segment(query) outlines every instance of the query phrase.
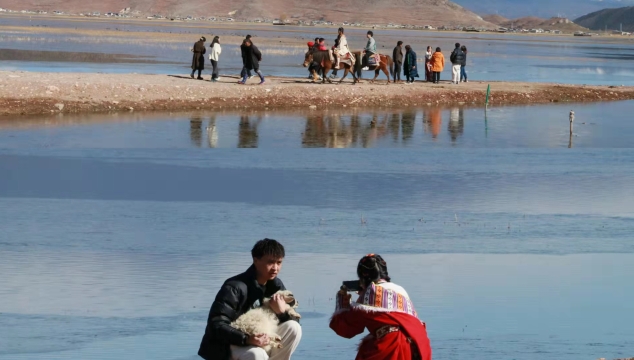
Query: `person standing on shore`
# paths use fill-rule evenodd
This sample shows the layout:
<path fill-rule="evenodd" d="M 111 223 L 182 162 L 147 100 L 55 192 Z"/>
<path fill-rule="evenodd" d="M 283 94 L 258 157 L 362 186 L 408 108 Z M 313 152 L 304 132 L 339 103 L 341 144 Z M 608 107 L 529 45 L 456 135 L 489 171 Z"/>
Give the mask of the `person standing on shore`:
<path fill-rule="evenodd" d="M 462 64 L 465 59 L 465 56 L 461 49 L 461 45 L 459 43 L 455 43 L 455 48 L 450 56 L 450 60 L 452 64 L 452 84 L 459 84 L 460 80 L 461 68 Z"/>
<path fill-rule="evenodd" d="M 265 84 L 265 80 L 259 69 L 259 63 L 262 59 L 261 53 L 257 47 L 250 40 L 245 40 L 245 41 L 242 47 L 243 73 L 244 74 L 242 78 L 238 83 L 244 85 L 248 79 L 247 75 L 250 70 L 254 70 L 259 76 L 261 81 L 260 81 L 259 85 Z"/>
<path fill-rule="evenodd" d="M 440 47 L 437 47 L 435 52 L 432 56 L 431 63 L 433 74 L 433 83 L 438 84 L 440 81 L 440 73 L 444 70 L 445 60 L 444 56 Z"/>
<path fill-rule="evenodd" d="M 467 50 L 466 46 L 462 45 L 461 49 L 464 55 L 464 59 L 461 65 L 461 73 L 460 80 L 466 82 L 468 82 L 467 74 L 466 70 L 467 58 Z"/>
<path fill-rule="evenodd" d="M 206 39 L 203 35 L 194 45 L 192 49 L 193 55 L 191 68 L 192 68 L 191 78 L 193 79 L 196 71 L 198 71 L 198 75 L 197 80 L 203 80 L 201 73 L 204 68 L 204 55 L 206 52 L 205 43 Z"/>
<path fill-rule="evenodd" d="M 219 41 L 219 36 L 215 36 L 212 41 L 210 48 L 211 48 L 209 58 L 211 62 L 212 66 L 212 73 L 211 82 L 218 82 L 218 75 L 219 71 L 218 67 L 218 63 L 221 52 L 221 47 Z"/>
<path fill-rule="evenodd" d="M 433 78 L 432 77 L 433 73 L 431 69 L 432 68 L 431 63 L 432 56 L 433 54 L 432 47 L 428 45 L 427 50 L 425 56 L 425 78 L 427 82 L 433 82 Z"/>
<path fill-rule="evenodd" d="M 404 73 L 406 77 L 407 84 L 411 84 L 415 81 L 414 77 L 419 77 L 417 69 L 417 55 L 412 49 L 410 45 L 405 46 L 406 51 L 404 63 Z"/>
<path fill-rule="evenodd" d="M 393 51 L 393 57 L 394 65 L 395 67 L 393 76 L 394 78 L 394 83 L 400 83 L 402 82 L 401 77 L 401 72 L 403 64 L 403 51 L 402 46 L 403 42 L 402 41 L 398 41 L 396 46 Z"/>

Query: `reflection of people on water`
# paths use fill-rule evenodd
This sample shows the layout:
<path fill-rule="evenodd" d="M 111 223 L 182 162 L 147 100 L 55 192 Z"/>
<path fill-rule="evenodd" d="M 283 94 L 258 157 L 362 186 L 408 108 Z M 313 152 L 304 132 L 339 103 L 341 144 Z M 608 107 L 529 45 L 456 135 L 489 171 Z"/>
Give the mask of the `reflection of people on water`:
<path fill-rule="evenodd" d="M 407 111 L 403 113 L 402 120 L 402 138 L 404 143 L 413 137 L 414 129 L 415 128 L 416 114 L 414 111 Z"/>
<path fill-rule="evenodd" d="M 209 123 L 206 130 L 207 130 L 208 143 L 210 148 L 217 148 L 218 136 L 216 124 L 216 116 L 212 115 L 209 121 Z"/>
<path fill-rule="evenodd" d="M 388 127 L 389 127 L 389 132 L 391 133 L 393 141 L 397 144 L 400 132 L 401 116 L 399 113 L 394 113 L 392 114 L 391 114 Z"/>
<path fill-rule="evenodd" d="M 305 129 L 302 135 L 302 143 L 303 147 L 310 148 L 321 148 L 325 147 L 327 142 L 326 133 L 326 125 L 324 119 L 324 114 L 318 114 L 314 115 L 310 114 L 306 119 Z"/>
<path fill-rule="evenodd" d="M 343 121 L 339 115 L 326 116 L 322 114 L 308 116 L 306 120 L 305 130 L 302 135 L 302 141 L 303 147 L 310 147 L 345 148 L 350 146 L 352 141 L 352 132 L 350 127 Z"/>
<path fill-rule="evenodd" d="M 192 142 L 195 146 L 200 147 L 202 146 L 202 121 L 201 117 L 197 116 L 195 116 L 190 118 L 190 138 Z"/>
<path fill-rule="evenodd" d="M 258 132 L 257 128 L 262 119 L 260 116 L 255 122 L 251 122 L 249 115 L 242 115 L 240 118 L 238 140 L 238 148 L 258 148 Z"/>
<path fill-rule="evenodd" d="M 423 121 L 425 125 L 425 132 L 431 132 L 432 138 L 436 139 L 440 132 L 442 122 L 441 113 L 441 109 L 437 108 L 431 109 L 425 109 L 423 117 Z"/>
<path fill-rule="evenodd" d="M 455 107 L 450 110 L 450 120 L 448 126 L 448 130 L 451 138 L 454 143 L 459 136 L 463 135 L 464 125 L 464 110 L 461 108 Z"/>

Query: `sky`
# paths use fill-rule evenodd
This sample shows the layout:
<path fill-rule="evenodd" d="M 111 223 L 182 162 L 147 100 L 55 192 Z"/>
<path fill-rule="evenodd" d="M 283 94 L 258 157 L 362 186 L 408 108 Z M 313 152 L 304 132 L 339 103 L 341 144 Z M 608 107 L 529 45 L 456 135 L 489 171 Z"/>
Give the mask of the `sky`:
<path fill-rule="evenodd" d="M 510 18 L 515 18 L 527 16 L 535 16 L 547 18 L 558 16 L 566 17 L 573 20 L 579 17 L 595 11 L 610 7 L 610 8 L 629 6 L 634 6 L 634 0 L 452 0 L 462 6 L 481 15 L 492 14 L 498 14 Z"/>

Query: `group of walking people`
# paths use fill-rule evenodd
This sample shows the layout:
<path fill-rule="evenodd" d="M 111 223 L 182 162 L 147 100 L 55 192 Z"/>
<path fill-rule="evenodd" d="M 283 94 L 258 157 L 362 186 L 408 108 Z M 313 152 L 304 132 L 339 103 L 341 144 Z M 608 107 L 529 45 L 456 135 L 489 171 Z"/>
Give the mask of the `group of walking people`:
<path fill-rule="evenodd" d="M 405 45 L 405 52 L 403 55 L 403 41 L 398 41 L 396 46 L 393 51 L 393 58 L 395 66 L 395 70 L 393 75 L 395 83 L 402 82 L 401 75 L 401 70 L 405 76 L 407 84 L 412 84 L 419 75 L 419 71 L 417 55 L 410 45 Z M 445 65 L 445 58 L 440 47 L 437 47 L 434 52 L 429 45 L 426 50 L 424 62 L 424 71 L 425 81 L 436 84 L 440 83 L 440 74 L 444 71 Z M 468 82 L 466 69 L 467 59 L 467 47 L 456 42 L 455 48 L 451 54 L 450 59 L 452 66 L 452 84 L 458 84 L 461 82 Z"/>
<path fill-rule="evenodd" d="M 259 49 L 253 43 L 251 35 L 247 35 L 240 46 L 243 66 L 241 71 L 239 84 L 245 84 L 248 79 L 253 77 L 252 71 L 256 73 L 260 78 L 260 85 L 265 83 L 265 79 L 260 70 L 259 64 L 262 60 L 262 55 Z M 205 58 L 206 50 L 205 46 L 206 38 L 203 36 L 196 42 L 191 50 L 193 53 L 191 79 L 203 80 L 202 71 L 205 67 Z M 210 48 L 209 59 L 212 66 L 212 71 L 211 82 L 217 82 L 219 77 L 219 71 L 218 64 L 220 55 L 222 51 L 219 39 L 219 36 L 215 36 L 212 41 Z M 194 76 L 197 71 L 197 77 Z"/>
<path fill-rule="evenodd" d="M 406 84 L 412 84 L 419 75 L 419 67 L 417 54 L 410 45 L 406 45 L 403 53 L 403 41 L 398 41 L 392 55 L 394 66 L 393 79 L 395 83 L 402 83 L 401 72 L 405 75 Z M 246 84 L 248 79 L 254 77 L 252 70 L 260 77 L 260 85 L 265 83 L 265 79 L 260 70 L 259 64 L 262 60 L 262 54 L 252 40 L 251 35 L 247 35 L 240 46 L 242 62 L 242 68 L 238 84 Z M 338 35 L 332 48 L 328 49 L 323 38 L 316 38 L 314 42 L 308 42 L 309 50 L 323 51 L 331 50 L 335 61 L 332 77 L 336 76 L 342 59 L 346 59 L 354 64 L 355 59 L 350 50 L 343 28 L 338 28 Z M 432 52 L 432 47 L 428 46 L 425 53 L 423 70 L 425 81 L 436 84 L 440 83 L 440 77 L 445 67 L 445 58 L 439 46 Z M 449 59 L 452 65 L 452 83 L 468 82 L 466 69 L 468 52 L 466 46 L 456 43 Z M 198 72 L 197 80 L 203 80 L 201 73 L 204 68 L 206 50 L 205 46 L 206 38 L 202 37 L 194 45 L 192 49 L 193 54 L 191 78 L 195 78 L 195 73 Z M 367 43 L 363 51 L 361 62 L 362 70 L 368 70 L 370 66 L 375 65 L 375 55 L 377 55 L 377 46 L 373 31 L 367 31 Z M 215 36 L 211 42 L 209 57 L 212 67 L 211 82 L 218 82 L 218 62 L 222 50 L 220 44 L 219 37 Z M 312 64 L 308 71 L 312 74 L 314 69 Z"/>

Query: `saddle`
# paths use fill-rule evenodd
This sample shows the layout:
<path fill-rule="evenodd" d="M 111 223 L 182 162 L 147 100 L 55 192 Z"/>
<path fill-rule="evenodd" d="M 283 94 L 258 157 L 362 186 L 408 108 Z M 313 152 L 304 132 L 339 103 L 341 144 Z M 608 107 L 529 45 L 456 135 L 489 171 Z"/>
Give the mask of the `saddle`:
<path fill-rule="evenodd" d="M 379 54 L 375 54 L 371 56 L 368 59 L 367 65 L 370 66 L 377 66 L 381 63 L 380 56 Z"/>

